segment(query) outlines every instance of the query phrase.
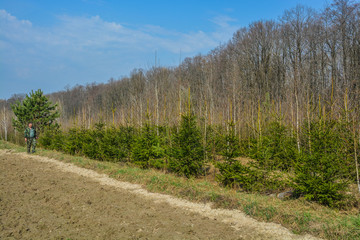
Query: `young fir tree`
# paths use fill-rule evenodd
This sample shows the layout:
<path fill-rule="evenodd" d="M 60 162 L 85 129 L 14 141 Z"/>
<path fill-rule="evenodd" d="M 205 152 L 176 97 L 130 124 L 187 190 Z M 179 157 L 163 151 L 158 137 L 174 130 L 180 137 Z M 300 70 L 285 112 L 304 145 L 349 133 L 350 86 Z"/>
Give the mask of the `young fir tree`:
<path fill-rule="evenodd" d="M 221 154 L 224 158 L 224 161 L 216 163 L 220 173 L 217 177 L 217 180 L 223 184 L 224 186 L 239 187 L 247 191 L 249 191 L 253 189 L 255 183 L 257 183 L 258 175 L 256 171 L 234 159 L 240 155 L 240 148 L 239 139 L 235 131 L 235 125 L 232 121 L 228 125 L 228 129 L 227 133 L 224 137 L 224 143 L 223 150 Z"/>
<path fill-rule="evenodd" d="M 82 153 L 86 156 L 90 158 L 100 160 L 104 160 L 103 148 L 102 150 L 101 145 L 101 144 L 103 140 L 105 129 L 105 124 L 101 119 L 99 122 L 95 124 L 95 128 L 93 129 L 87 129 L 83 126 L 81 127 L 82 145 Z"/>
<path fill-rule="evenodd" d="M 58 128 L 53 128 L 49 127 L 51 128 L 45 128 L 44 133 L 43 133 L 41 138 L 40 138 L 39 142 L 41 145 L 43 147 L 47 149 L 59 151 L 64 151 L 64 143 L 66 139 L 62 131 Z"/>
<path fill-rule="evenodd" d="M 228 125 L 229 129 L 227 133 L 224 137 L 224 143 L 223 147 L 222 156 L 224 156 L 224 162 L 218 162 L 217 165 L 220 173 L 217 177 L 218 181 L 219 181 L 226 186 L 233 186 L 239 179 L 236 177 L 240 166 L 236 166 L 239 164 L 242 165 L 234 159 L 239 156 L 240 152 L 239 142 L 235 132 L 235 125 L 232 121 Z"/>
<path fill-rule="evenodd" d="M 133 129 L 124 127 L 116 128 L 113 126 L 106 129 L 104 133 L 104 136 L 100 144 L 101 151 L 105 160 L 112 161 L 125 161 L 129 155 L 129 151 L 131 150 L 131 146 L 133 139 Z"/>
<path fill-rule="evenodd" d="M 345 130 L 339 122 L 332 120 L 321 120 L 310 123 L 310 129 L 306 131 L 307 138 L 311 139 L 311 146 L 304 145 L 301 152 L 298 157 L 294 180 L 296 192 L 304 196 L 306 199 L 316 201 L 321 204 L 336 207 L 344 197 L 343 191 L 348 187 L 348 176 L 350 172 L 348 165 L 352 156 L 348 149 L 350 149 L 348 145 L 348 139 L 343 138 Z"/>
<path fill-rule="evenodd" d="M 137 165 L 143 168 L 150 168 L 150 160 L 157 158 L 162 157 L 161 152 L 163 151 L 159 151 L 160 145 L 159 140 L 155 126 L 151 125 L 149 118 L 141 130 L 141 131 L 139 136 L 135 138 L 132 149 L 132 161 Z"/>
<path fill-rule="evenodd" d="M 263 164 L 258 161 L 255 161 L 244 164 L 234 158 L 238 157 L 241 153 L 239 139 L 236 133 L 234 123 L 230 122 L 228 125 L 228 129 L 227 133 L 224 137 L 224 143 L 222 155 L 225 159 L 217 164 L 220 173 L 217 177 L 217 180 L 221 182 L 224 186 L 239 187 L 246 191 L 251 191 L 270 192 L 285 189 L 288 185 L 285 181 L 281 180 L 281 176 L 274 174 L 268 169 L 264 168 Z"/>
<path fill-rule="evenodd" d="M 204 163 L 204 149 L 202 145 L 202 138 L 200 130 L 197 125 L 196 118 L 193 114 L 189 112 L 188 114 L 182 116 L 179 132 L 175 135 L 172 148 L 172 156 L 169 163 L 169 166 L 171 170 L 181 175 L 188 177 L 194 176 L 198 176 L 203 173 Z"/>
<path fill-rule="evenodd" d="M 296 153 L 296 143 L 295 138 L 290 136 L 288 129 L 278 121 L 273 121 L 268 124 L 265 129 L 261 139 L 254 139 L 251 144 L 252 146 L 249 151 L 249 157 L 257 160 L 260 168 L 271 170 L 283 170 L 287 171 L 291 169 L 294 165 L 294 161 Z"/>
<path fill-rule="evenodd" d="M 40 90 L 32 91 L 28 96 L 27 94 L 25 98 L 22 102 L 18 102 L 11 106 L 14 113 L 16 117 L 12 119 L 13 125 L 16 129 L 20 130 L 25 129 L 29 122 L 32 122 L 34 126 L 38 131 L 42 132 L 46 128 L 53 127 L 57 127 L 56 119 L 59 117 L 59 112 L 56 110 L 57 104 L 53 104 L 47 97 L 42 94 L 44 93 Z"/>
<path fill-rule="evenodd" d="M 235 126 L 234 122 L 230 122 L 228 125 L 228 129 L 229 127 L 227 134 L 225 135 L 225 139 L 224 143 L 225 145 L 223 149 L 222 154 L 225 158 L 225 161 L 231 165 L 232 164 L 237 161 L 234 158 L 238 157 L 240 154 L 240 150 L 239 139 L 235 131 Z"/>

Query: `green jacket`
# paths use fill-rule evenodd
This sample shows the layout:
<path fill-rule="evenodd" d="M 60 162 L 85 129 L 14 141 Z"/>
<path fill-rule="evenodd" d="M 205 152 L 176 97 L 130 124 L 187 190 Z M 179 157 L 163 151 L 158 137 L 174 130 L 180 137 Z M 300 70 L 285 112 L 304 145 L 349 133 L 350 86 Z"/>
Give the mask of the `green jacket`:
<path fill-rule="evenodd" d="M 30 129 L 31 128 L 27 127 L 24 132 L 24 137 L 26 138 L 30 138 Z M 34 134 L 33 138 L 36 138 L 37 137 L 35 128 L 32 127 L 33 131 L 34 129 Z"/>

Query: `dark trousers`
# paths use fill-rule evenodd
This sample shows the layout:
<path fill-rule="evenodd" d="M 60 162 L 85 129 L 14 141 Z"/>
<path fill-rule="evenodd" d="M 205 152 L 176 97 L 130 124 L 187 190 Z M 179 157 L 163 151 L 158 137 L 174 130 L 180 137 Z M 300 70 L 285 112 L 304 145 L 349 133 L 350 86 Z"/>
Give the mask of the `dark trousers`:
<path fill-rule="evenodd" d="M 36 145 L 36 138 L 27 138 L 27 151 L 29 154 L 32 146 L 32 153 L 36 152 L 35 151 Z"/>

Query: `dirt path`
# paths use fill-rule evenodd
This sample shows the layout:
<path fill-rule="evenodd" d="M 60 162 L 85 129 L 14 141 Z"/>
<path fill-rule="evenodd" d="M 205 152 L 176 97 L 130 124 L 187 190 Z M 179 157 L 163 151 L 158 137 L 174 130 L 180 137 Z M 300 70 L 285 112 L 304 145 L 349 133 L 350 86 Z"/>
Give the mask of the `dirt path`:
<path fill-rule="evenodd" d="M 166 195 L 150 193 L 143 189 L 138 185 L 117 181 L 108 177 L 89 170 L 55 160 L 42 157 L 10 153 L 0 149 L 0 239 L 311 239 L 312 237 L 294 235 L 280 225 L 258 222 L 237 211 L 211 209 L 210 205 L 193 203 Z"/>

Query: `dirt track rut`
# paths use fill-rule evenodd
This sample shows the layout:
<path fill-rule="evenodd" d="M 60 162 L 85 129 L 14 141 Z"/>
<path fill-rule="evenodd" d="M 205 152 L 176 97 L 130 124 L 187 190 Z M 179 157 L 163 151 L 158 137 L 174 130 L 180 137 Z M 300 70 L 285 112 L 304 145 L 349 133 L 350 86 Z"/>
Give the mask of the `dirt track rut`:
<path fill-rule="evenodd" d="M 114 180 L 105 175 L 52 159 L 33 155 L 17 154 L 0 150 L 0 239 L 315 239 L 310 236 L 299 236 L 276 224 L 259 222 L 246 216 L 242 212 L 230 210 L 212 209 L 210 205 L 193 203 L 162 194 L 150 193 L 138 185 Z"/>

